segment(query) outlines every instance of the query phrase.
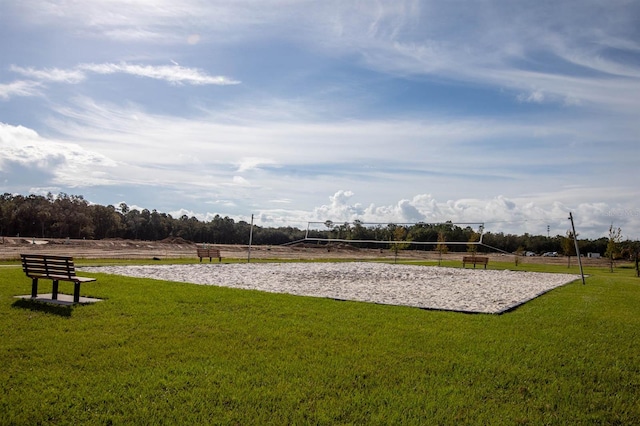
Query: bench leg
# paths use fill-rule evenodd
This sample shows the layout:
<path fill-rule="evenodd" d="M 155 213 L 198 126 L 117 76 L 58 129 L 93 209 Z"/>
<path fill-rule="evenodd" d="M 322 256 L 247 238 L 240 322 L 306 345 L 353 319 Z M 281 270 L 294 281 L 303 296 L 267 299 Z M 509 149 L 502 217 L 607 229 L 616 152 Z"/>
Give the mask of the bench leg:
<path fill-rule="evenodd" d="M 38 279 L 39 278 L 32 278 L 32 286 L 31 297 L 33 298 L 37 298 Z"/>
<path fill-rule="evenodd" d="M 58 296 L 58 290 L 59 284 L 58 280 L 53 280 L 52 287 L 52 298 L 53 300 L 57 300 Z"/>
<path fill-rule="evenodd" d="M 73 302 L 75 303 L 79 303 L 80 293 L 80 282 L 75 282 L 74 285 L 74 291 Z"/>

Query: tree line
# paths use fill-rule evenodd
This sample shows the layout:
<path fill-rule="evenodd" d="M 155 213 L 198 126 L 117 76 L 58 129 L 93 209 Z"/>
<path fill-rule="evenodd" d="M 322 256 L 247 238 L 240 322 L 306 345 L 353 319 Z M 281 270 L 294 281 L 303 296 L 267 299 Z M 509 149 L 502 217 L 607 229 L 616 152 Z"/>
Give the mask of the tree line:
<path fill-rule="evenodd" d="M 122 202 L 119 206 L 91 204 L 82 195 L 54 194 L 24 196 L 5 193 L 0 198 L 0 235 L 36 238 L 106 239 L 113 238 L 156 241 L 172 238 L 181 238 L 191 242 L 217 244 L 248 244 L 251 225 L 245 221 L 236 221 L 228 216 L 222 217 L 217 215 L 207 222 L 185 215 L 175 218 L 168 214 L 152 210 L 131 208 Z M 571 235 L 544 236 L 527 234 L 519 235 L 487 232 L 483 234 L 483 246 L 447 245 L 447 242 L 469 242 L 478 240 L 478 230 L 449 223 L 439 224 L 385 224 L 370 226 L 358 221 L 351 223 L 334 223 L 328 220 L 321 229 L 309 230 L 308 238 L 328 238 L 344 240 L 405 241 L 406 244 L 388 244 L 393 249 L 435 250 L 446 247 L 448 251 L 467 251 L 490 252 L 496 249 L 510 253 L 530 251 L 534 253 L 557 252 L 562 255 L 575 255 Z M 260 245 L 279 245 L 303 240 L 308 232 L 295 227 L 268 227 L 254 226 L 253 231 L 253 243 Z M 581 253 L 594 252 L 603 255 L 611 249 L 611 238 L 602 237 L 598 239 L 579 239 Z M 630 257 L 637 243 L 617 241 L 620 247 L 619 256 Z M 352 244 L 364 248 L 385 248 L 379 244 L 366 242 Z M 432 242 L 430 245 L 411 244 L 411 242 Z"/>
<path fill-rule="evenodd" d="M 210 221 L 200 221 L 196 217 L 184 215 L 175 218 L 171 215 L 154 210 L 130 208 L 125 202 L 117 206 L 90 204 L 82 195 L 54 194 L 24 196 L 5 193 L 0 198 L 0 235 L 11 236 L 22 236 L 28 238 L 119 239 L 158 241 L 170 238 L 181 238 L 193 242 L 228 244 L 247 244 L 251 225 L 244 221 L 235 221 L 231 218 L 217 215 Z M 259 244 L 281 244 L 303 238 L 305 234 L 298 229 L 289 227 L 273 228 L 254 227 L 254 243 Z"/>

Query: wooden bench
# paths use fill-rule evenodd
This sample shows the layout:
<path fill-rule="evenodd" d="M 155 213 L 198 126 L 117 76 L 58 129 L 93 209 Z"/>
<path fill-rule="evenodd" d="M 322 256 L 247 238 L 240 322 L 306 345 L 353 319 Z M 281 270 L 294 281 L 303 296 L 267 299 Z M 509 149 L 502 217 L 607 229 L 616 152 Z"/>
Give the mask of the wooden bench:
<path fill-rule="evenodd" d="M 220 251 L 219 249 L 211 248 L 197 248 L 197 255 L 199 258 L 201 263 L 203 258 L 209 258 L 210 262 L 212 261 L 212 258 L 217 257 L 220 263 L 221 261 L 221 256 Z"/>
<path fill-rule="evenodd" d="M 34 254 L 21 254 L 22 264 L 23 270 L 28 277 L 32 279 L 32 287 L 31 298 L 38 298 L 37 292 L 39 279 L 49 279 L 53 281 L 52 292 L 52 300 L 58 300 L 58 285 L 59 281 L 68 281 L 74 283 L 73 303 L 79 303 L 80 295 L 80 283 L 96 281 L 96 278 L 80 277 L 76 275 L 75 268 L 72 257 Z"/>
<path fill-rule="evenodd" d="M 463 268 L 464 268 L 466 264 L 473 264 L 475 270 L 476 264 L 482 264 L 484 265 L 484 269 L 486 269 L 489 259 L 488 257 L 465 256 L 464 256 L 463 257 Z"/>

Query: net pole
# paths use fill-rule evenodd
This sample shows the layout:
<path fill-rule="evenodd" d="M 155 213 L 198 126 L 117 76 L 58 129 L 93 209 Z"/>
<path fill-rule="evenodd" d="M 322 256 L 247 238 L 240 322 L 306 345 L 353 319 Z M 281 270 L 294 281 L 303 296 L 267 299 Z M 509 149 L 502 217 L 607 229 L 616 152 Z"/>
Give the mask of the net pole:
<path fill-rule="evenodd" d="M 571 222 L 572 230 L 573 234 L 576 253 L 578 260 L 580 272 L 581 274 L 582 284 L 585 285 L 585 278 L 582 265 L 579 248 L 576 231 L 575 230 L 574 222 L 573 217 L 571 211 L 569 214 L 569 218 Z"/>
<path fill-rule="evenodd" d="M 254 216 L 252 213 L 251 218 L 250 232 L 249 239 L 248 254 L 247 263 L 250 263 L 251 257 L 252 236 L 253 232 Z"/>

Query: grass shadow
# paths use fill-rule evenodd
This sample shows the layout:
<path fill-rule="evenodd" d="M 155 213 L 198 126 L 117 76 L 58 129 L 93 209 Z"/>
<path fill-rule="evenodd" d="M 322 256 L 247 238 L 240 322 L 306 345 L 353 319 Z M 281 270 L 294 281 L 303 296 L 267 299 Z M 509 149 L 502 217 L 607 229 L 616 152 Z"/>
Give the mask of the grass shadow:
<path fill-rule="evenodd" d="M 33 311 L 42 312 L 51 314 L 63 317 L 70 317 L 73 311 L 74 306 L 68 305 L 58 305 L 47 303 L 26 299 L 19 299 L 12 304 L 12 307 L 17 308 L 27 309 Z"/>

